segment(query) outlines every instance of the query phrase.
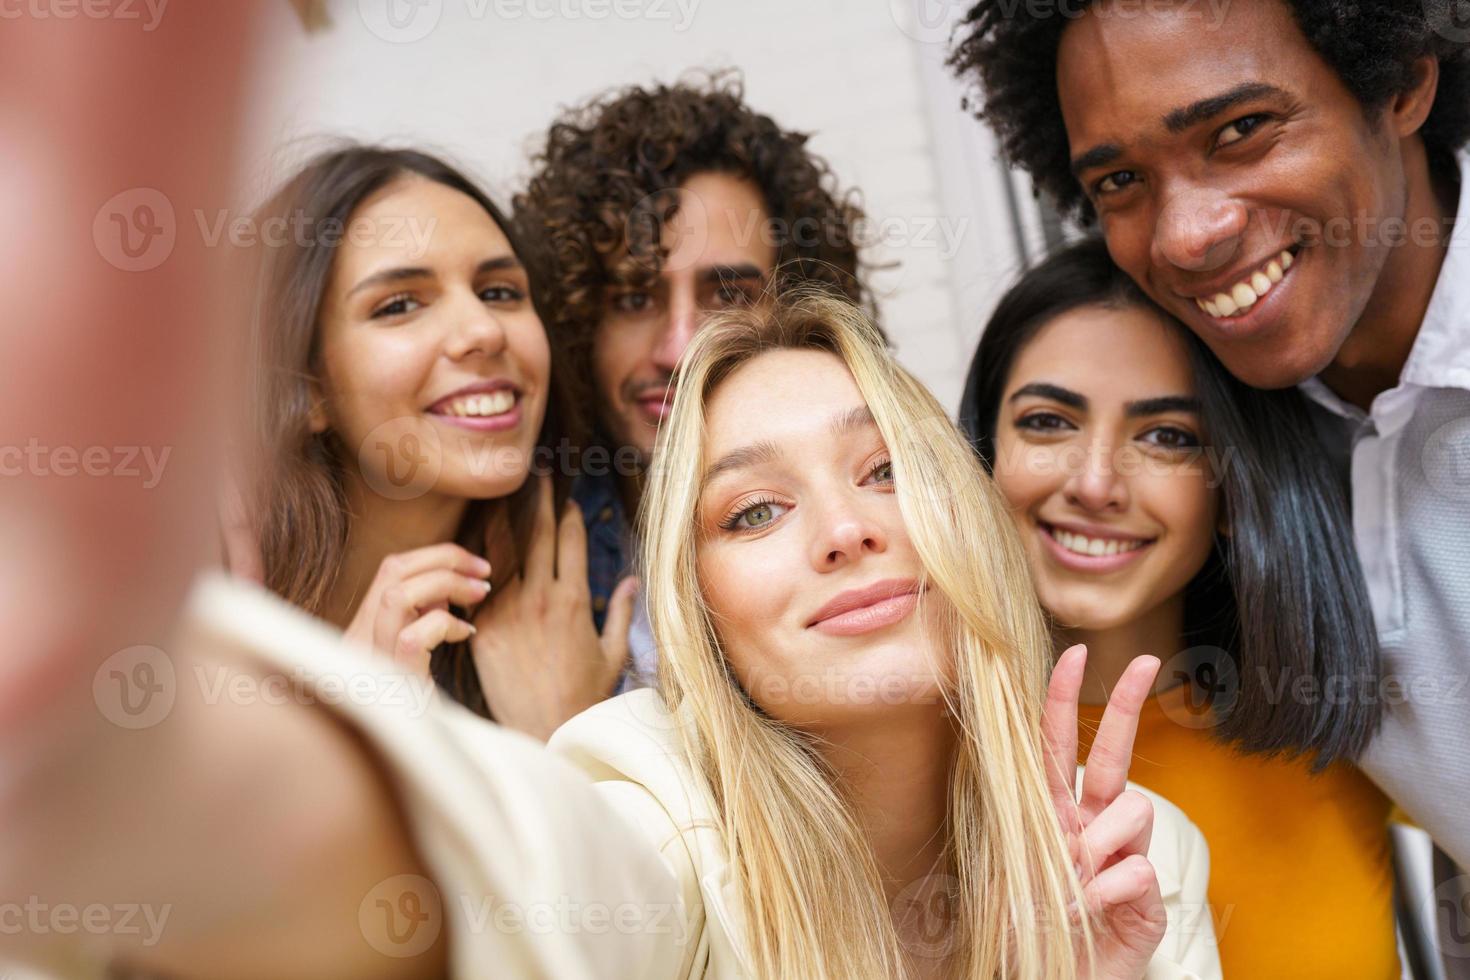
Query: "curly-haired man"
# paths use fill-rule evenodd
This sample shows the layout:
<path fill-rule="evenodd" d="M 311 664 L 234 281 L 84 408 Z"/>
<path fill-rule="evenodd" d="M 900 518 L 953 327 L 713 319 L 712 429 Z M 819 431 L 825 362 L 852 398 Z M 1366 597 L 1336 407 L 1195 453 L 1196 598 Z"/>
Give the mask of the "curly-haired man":
<path fill-rule="evenodd" d="M 808 150 L 806 135 L 787 130 L 746 104 L 738 77 L 718 74 L 703 80 L 611 91 L 567 112 L 550 126 L 527 189 L 515 201 L 517 217 L 543 249 L 544 316 L 567 366 L 568 385 L 576 401 L 591 406 L 592 445 L 570 464 L 580 473 L 575 493 L 587 524 L 589 578 L 599 629 L 616 581 L 626 570 L 631 548 L 628 515 L 636 514 L 642 472 L 651 454 L 659 422 L 668 412 L 677 362 L 705 317 L 724 308 L 757 302 L 793 284 L 820 284 L 857 302 L 865 301 L 855 237 L 863 216 L 853 193 L 840 191 L 827 164 Z M 634 621 L 634 669 L 646 674 L 651 647 L 642 622 Z"/>
<path fill-rule="evenodd" d="M 1385 655 L 1385 720 L 1360 765 L 1463 866 L 1470 866 L 1470 647 L 1470 245 L 1470 198 L 1462 192 L 1470 162 L 1470 24 L 1456 19 L 1465 6 L 1453 0 L 1250 0 L 1207 11 L 1196 3 L 1105 0 L 1037 4 L 982 0 L 971 7 L 957 33 L 950 65 L 980 89 L 973 108 L 995 128 L 1006 154 L 1066 211 L 1100 226 L 1113 259 L 1158 303 L 1197 333 L 1236 376 L 1260 388 L 1301 385 L 1321 410 L 1325 442 L 1351 475 L 1355 531 Z M 1464 918 L 1448 931 L 1465 956 Z"/>

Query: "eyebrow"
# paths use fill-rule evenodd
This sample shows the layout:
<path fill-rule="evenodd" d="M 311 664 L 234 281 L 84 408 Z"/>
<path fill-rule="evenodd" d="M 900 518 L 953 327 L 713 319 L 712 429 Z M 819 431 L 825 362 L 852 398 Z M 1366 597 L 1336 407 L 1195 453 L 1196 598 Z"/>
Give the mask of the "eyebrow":
<path fill-rule="evenodd" d="M 431 277 L 434 271 L 426 267 L 393 267 L 371 274 L 360 281 L 347 292 L 348 298 L 363 290 L 380 285 Z M 521 268 L 521 262 L 512 254 L 484 260 L 476 267 L 474 275 L 477 277 L 488 272 Z"/>
<path fill-rule="evenodd" d="M 1170 111 L 1163 118 L 1164 127 L 1170 132 L 1177 134 L 1214 117 L 1242 103 L 1268 97 L 1287 98 L 1290 94 L 1277 86 L 1262 82 L 1245 82 L 1225 92 Z M 1105 143 L 1091 148 L 1071 159 L 1071 170 L 1074 177 L 1079 177 L 1084 171 L 1111 163 L 1122 155 L 1123 149 L 1118 143 Z"/>
<path fill-rule="evenodd" d="M 1131 401 L 1125 404 L 1125 415 L 1131 418 L 1148 416 L 1173 412 L 1200 413 L 1200 401 L 1191 396 L 1169 395 Z M 1087 409 L 1089 402 L 1085 396 L 1066 388 L 1046 382 L 1034 382 L 1021 387 L 1007 400 L 1012 402 L 1023 397 L 1030 396 L 1048 399 L 1082 411 Z"/>
<path fill-rule="evenodd" d="M 731 265 L 719 265 L 713 266 L 702 272 L 700 278 L 705 281 L 718 283 L 751 279 L 764 281 L 765 275 L 756 265 L 743 263 Z"/>
<path fill-rule="evenodd" d="M 1172 111 L 1164 117 L 1164 125 L 1172 133 L 1179 133 L 1237 106 L 1242 103 L 1267 97 L 1284 98 L 1289 95 L 1282 88 L 1263 82 L 1245 82 L 1221 94 L 1196 101 L 1189 105 Z"/>
<path fill-rule="evenodd" d="M 771 441 L 762 441 L 730 451 L 724 455 L 705 470 L 701 480 L 701 490 L 720 476 L 734 471 L 768 463 L 781 455 L 780 449 Z M 834 436 L 840 436 L 859 429 L 877 425 L 868 405 L 861 405 L 836 414 L 830 419 L 829 428 Z"/>

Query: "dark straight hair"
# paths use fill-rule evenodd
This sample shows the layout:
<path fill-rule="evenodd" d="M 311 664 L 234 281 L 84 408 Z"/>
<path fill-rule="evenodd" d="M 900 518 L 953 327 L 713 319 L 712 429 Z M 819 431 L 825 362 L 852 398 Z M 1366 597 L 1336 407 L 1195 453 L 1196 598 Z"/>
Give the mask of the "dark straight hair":
<path fill-rule="evenodd" d="M 1199 693 L 1214 704 L 1216 737 L 1254 754 L 1309 754 L 1318 770 L 1339 759 L 1356 760 L 1376 731 L 1381 719 L 1380 655 L 1365 581 L 1354 547 L 1344 484 L 1318 442 L 1304 397 L 1294 389 L 1268 391 L 1251 388 L 1232 376 L 1190 331 L 1152 303 L 1112 261 L 1102 240 L 1091 237 L 1063 248 L 1026 273 L 1002 299 L 984 330 L 967 378 L 959 418 L 988 471 L 993 471 L 999 408 L 1015 359 L 1043 327 L 1063 314 L 1087 306 L 1146 309 L 1176 330 L 1186 344 L 1198 393 L 1206 445 L 1223 461 L 1221 493 L 1229 534 L 1218 536 L 1207 563 L 1186 588 L 1185 643 L 1203 653 L 1210 670 L 1189 670 L 1187 682 L 1207 688 Z"/>
<path fill-rule="evenodd" d="M 350 521 L 342 473 L 354 458 L 334 433 L 311 432 L 312 381 L 319 373 L 319 322 L 341 237 L 291 235 L 289 241 L 256 249 L 260 286 L 254 315 L 255 435 L 263 468 L 251 492 L 267 587 L 290 602 L 318 614 L 336 578 L 346 546 Z M 473 198 L 502 231 L 527 268 L 534 308 L 541 314 L 539 289 L 516 226 L 472 180 L 439 158 L 415 150 L 348 144 L 310 159 L 259 211 L 259 228 L 271 219 L 312 222 L 309 227 L 346 228 L 357 209 L 372 195 L 399 180 L 416 176 L 446 186 Z M 503 501 L 471 501 L 455 541 L 477 554 L 484 554 L 484 530 L 496 508 L 507 507 L 517 570 L 536 514 L 536 480 L 531 480 Z M 450 695 L 473 710 L 489 714 L 466 644 L 446 644 L 435 650 L 430 662 L 434 678 Z M 557 366 L 566 362 L 553 347 L 548 403 L 538 442 L 542 448 L 567 435 L 574 421 Z M 566 495 L 565 479 L 555 473 L 558 500 Z"/>

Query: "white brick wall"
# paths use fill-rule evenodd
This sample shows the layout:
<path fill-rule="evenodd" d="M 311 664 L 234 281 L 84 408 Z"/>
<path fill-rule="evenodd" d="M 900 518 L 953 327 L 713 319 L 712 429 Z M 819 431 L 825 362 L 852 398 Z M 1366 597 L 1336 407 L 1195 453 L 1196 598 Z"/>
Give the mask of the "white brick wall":
<path fill-rule="evenodd" d="M 811 146 L 830 161 L 844 185 L 856 185 L 883 240 L 867 251 L 871 262 L 899 264 L 872 274 L 884 322 L 903 360 L 953 409 L 986 302 L 1015 267 L 1008 213 L 995 204 L 998 181 L 976 124 L 960 116 L 957 93 L 938 66 L 944 48 L 933 10 L 916 20 L 904 0 L 330 0 L 332 28 L 307 37 L 280 3 L 282 41 L 273 49 L 256 117 L 249 122 L 258 150 L 250 165 L 255 175 L 276 173 L 320 145 L 316 137 L 334 135 L 415 143 L 445 154 L 483 179 L 496 197 L 505 200 L 527 173 L 527 149 L 558 109 L 610 86 L 673 80 L 692 68 L 742 68 L 749 102 L 785 126 L 814 133 Z M 388 4 L 397 4 L 401 30 L 385 19 Z M 954 261 L 948 256 L 946 233 L 961 251 Z M 939 173 L 948 173 L 949 190 L 940 188 Z"/>

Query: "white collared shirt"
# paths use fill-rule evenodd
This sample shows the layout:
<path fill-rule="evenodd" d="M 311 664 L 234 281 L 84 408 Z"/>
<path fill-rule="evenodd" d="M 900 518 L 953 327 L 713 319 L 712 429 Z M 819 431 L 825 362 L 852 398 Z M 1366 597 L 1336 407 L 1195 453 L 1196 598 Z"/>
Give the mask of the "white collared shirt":
<path fill-rule="evenodd" d="M 1339 432 L 1329 439 L 1329 449 L 1350 467 L 1354 535 L 1384 653 L 1386 677 L 1379 689 L 1386 706 L 1384 725 L 1361 762 L 1362 766 L 1461 866 L 1470 866 L 1470 194 L 1462 190 L 1452 238 L 1431 301 L 1397 385 L 1376 397 L 1367 413 L 1345 402 L 1316 377 L 1300 386 L 1306 395 L 1329 412 Z M 1462 188 L 1470 188 L 1470 156 L 1460 156 Z"/>

